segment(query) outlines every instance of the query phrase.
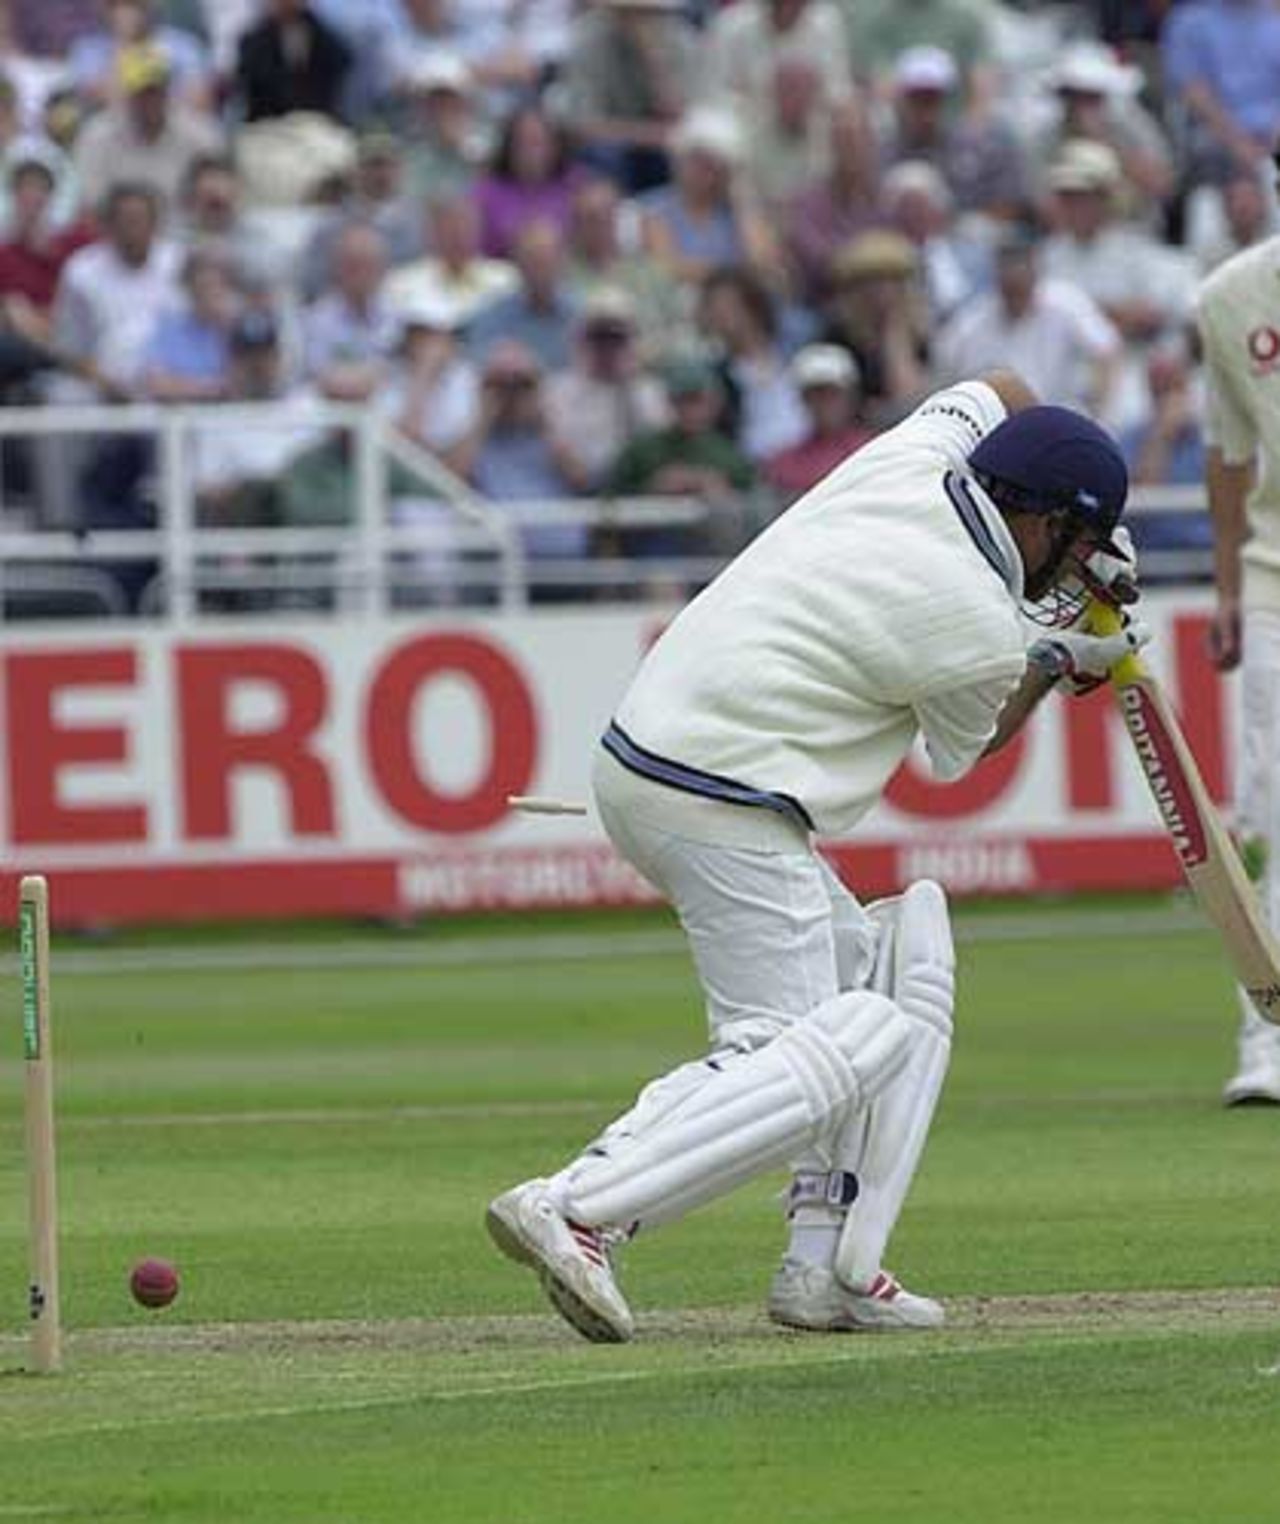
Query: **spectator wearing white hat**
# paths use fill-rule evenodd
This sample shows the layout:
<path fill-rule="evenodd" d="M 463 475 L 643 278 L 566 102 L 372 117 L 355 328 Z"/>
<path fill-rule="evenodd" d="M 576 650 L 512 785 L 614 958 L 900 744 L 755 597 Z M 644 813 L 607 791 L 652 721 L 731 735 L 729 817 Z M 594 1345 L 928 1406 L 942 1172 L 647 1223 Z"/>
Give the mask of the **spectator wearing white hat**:
<path fill-rule="evenodd" d="M 857 415 L 860 388 L 856 363 L 850 353 L 839 346 L 819 343 L 802 347 L 791 362 L 790 375 L 805 408 L 809 431 L 795 444 L 770 456 L 763 464 L 763 477 L 786 505 L 796 500 L 875 435 Z"/>
<path fill-rule="evenodd" d="M 878 98 L 892 96 L 896 61 L 908 50 L 926 47 L 947 52 L 958 70 L 960 88 L 947 108 L 955 113 L 963 107 L 976 115 L 985 115 L 995 97 L 996 77 L 993 65 L 995 46 L 994 21 L 998 8 L 988 0 L 840 0 L 849 53 L 857 77 L 874 87 Z"/>
<path fill-rule="evenodd" d="M 882 164 L 886 168 L 904 160 L 921 160 L 934 164 L 950 188 L 961 213 L 980 212 L 1003 218 L 1014 214 L 1027 200 L 1029 181 L 1024 154 L 1012 129 L 995 115 L 961 114 L 952 109 L 961 85 L 961 75 L 953 56 L 939 47 L 921 46 L 906 50 L 895 62 L 892 75 L 892 118 L 884 136 Z"/>
<path fill-rule="evenodd" d="M 1113 149 L 1123 176 L 1125 214 L 1150 219 L 1154 211 L 1173 193 L 1175 177 L 1172 151 L 1163 129 L 1139 99 L 1143 81 L 1139 68 L 1121 62 L 1110 48 L 1089 38 L 1066 44 L 1044 81 L 1052 102 L 1050 116 L 1033 135 L 1033 150 L 1041 183 L 1067 141 L 1080 140 L 1098 141 Z"/>
<path fill-rule="evenodd" d="M 671 173 L 666 149 L 673 127 L 693 97 L 702 56 L 701 39 L 684 15 L 682 0 L 604 0 L 576 15 L 565 77 L 567 115 L 587 162 L 605 171 L 631 194 L 665 182 Z"/>
<path fill-rule="evenodd" d="M 477 90 L 471 70 L 459 54 L 440 49 L 414 54 L 403 64 L 398 80 L 406 193 L 415 198 L 448 196 L 471 189 L 491 145 L 485 124 L 477 106 Z"/>
<path fill-rule="evenodd" d="M 1194 266 L 1186 253 L 1164 244 L 1143 228 L 1118 219 L 1116 197 L 1122 175 L 1119 159 L 1109 145 L 1081 138 L 1067 143 L 1047 172 L 1055 229 L 1044 248 L 1044 269 L 1049 276 L 1072 283 L 1092 296 L 1130 344 L 1147 342 L 1189 323 L 1194 296 Z"/>
<path fill-rule="evenodd" d="M 575 192 L 569 226 L 567 280 L 570 290 L 581 299 L 603 287 L 624 291 L 632 302 L 638 349 L 648 361 L 667 349 L 672 331 L 688 320 L 687 294 L 668 271 L 648 257 L 624 236 L 624 224 L 632 205 L 624 204 L 617 184 L 601 175 L 586 179 Z"/>
<path fill-rule="evenodd" d="M 585 484 L 592 491 L 602 486 L 613 461 L 638 433 L 660 427 L 668 418 L 663 388 L 642 367 L 637 335 L 635 303 L 624 290 L 601 286 L 588 296 L 581 310 L 571 364 L 551 376 L 545 389 L 548 423 L 563 452 L 576 454 L 585 474 Z"/>
<path fill-rule="evenodd" d="M 407 438 L 443 461 L 450 468 L 461 473 L 465 466 L 461 445 L 476 426 L 480 400 L 479 373 L 459 345 L 457 312 L 448 302 L 421 297 L 400 311 L 400 340 L 393 357 L 388 384 L 378 397 L 378 404 Z"/>
<path fill-rule="evenodd" d="M 712 267 L 745 264 L 772 281 L 781 278 L 781 257 L 776 239 L 743 174 L 744 137 L 736 115 L 725 107 L 695 106 L 682 119 L 672 137 L 674 181 L 637 198 L 641 209 L 641 238 L 646 253 L 678 281 L 696 284 Z"/>

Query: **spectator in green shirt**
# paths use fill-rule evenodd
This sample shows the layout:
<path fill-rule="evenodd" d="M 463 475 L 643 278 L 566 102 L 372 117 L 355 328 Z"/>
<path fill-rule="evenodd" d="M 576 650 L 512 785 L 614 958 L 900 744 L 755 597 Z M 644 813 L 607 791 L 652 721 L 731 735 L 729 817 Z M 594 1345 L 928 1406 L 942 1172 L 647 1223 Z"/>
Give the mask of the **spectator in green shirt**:
<path fill-rule="evenodd" d="M 740 530 L 746 499 L 756 483 L 753 466 L 718 426 L 724 402 L 721 384 L 711 365 L 693 358 L 669 362 L 663 375 L 672 417 L 669 426 L 640 433 L 621 451 L 608 477 L 608 491 L 622 497 L 668 496 L 701 499 L 713 513 L 711 521 L 698 526 L 692 538 L 688 526 L 672 525 L 622 531 L 606 550 L 639 557 L 698 555 L 718 546 L 719 530 Z"/>

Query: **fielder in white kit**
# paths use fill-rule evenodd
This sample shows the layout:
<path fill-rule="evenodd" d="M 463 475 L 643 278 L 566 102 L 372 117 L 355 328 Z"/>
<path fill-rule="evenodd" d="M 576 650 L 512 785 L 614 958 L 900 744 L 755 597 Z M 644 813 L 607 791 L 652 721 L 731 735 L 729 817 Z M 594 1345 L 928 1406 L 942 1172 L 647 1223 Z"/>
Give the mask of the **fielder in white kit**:
<path fill-rule="evenodd" d="M 1123 460 L 1109 436 L 1079 413 L 1039 405 L 1019 378 L 1004 371 L 934 394 L 901 424 L 852 456 L 759 536 L 676 619 L 648 654 L 603 739 L 594 774 L 595 803 L 612 842 L 676 907 L 706 996 L 711 1051 L 648 1084 L 631 1109 L 554 1176 L 518 1185 L 490 1203 L 486 1225 L 503 1253 L 534 1270 L 560 1313 L 589 1340 L 629 1340 L 634 1320 L 613 1273 L 612 1254 L 634 1231 L 680 1216 L 770 1169 L 790 1165 L 789 1244 L 768 1296 L 769 1315 L 781 1324 L 828 1331 L 928 1328 L 944 1321 L 939 1303 L 904 1290 L 881 1261 L 920 1156 L 950 1059 L 955 963 L 945 898 L 936 884 L 921 880 L 895 899 L 863 908 L 814 851 L 813 835 L 846 833 L 876 801 L 919 731 L 937 776 L 953 780 L 1007 741 L 1055 682 L 1087 688 L 1146 638 L 1139 623 L 1108 639 L 1059 628 L 1027 649 L 1023 610 L 1078 582 L 1089 560 L 1094 586 L 1125 582 L 1133 572 L 1126 543 L 1112 540 L 1128 489 Z"/>
<path fill-rule="evenodd" d="M 1208 497 L 1215 538 L 1215 577 L 1218 599 L 1211 633 L 1213 657 L 1223 671 L 1242 665 L 1243 747 L 1237 792 L 1241 832 L 1262 867 L 1260 889 L 1269 925 L 1280 933 L 1280 663 L 1280 305 L 1280 238 L 1273 238 L 1232 258 L 1210 273 L 1200 289 L 1197 315 L 1204 353 Z M 1280 1031 L 1263 1021 L 1242 989 L 1237 1065 L 1222 1094 L 1226 1105 L 1280 1104 Z"/>

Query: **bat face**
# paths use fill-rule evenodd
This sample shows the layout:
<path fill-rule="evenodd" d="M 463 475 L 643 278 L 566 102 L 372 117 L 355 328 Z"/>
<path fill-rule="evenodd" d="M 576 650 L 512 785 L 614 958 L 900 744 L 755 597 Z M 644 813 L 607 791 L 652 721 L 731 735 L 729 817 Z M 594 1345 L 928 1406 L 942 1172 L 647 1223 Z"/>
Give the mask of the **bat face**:
<path fill-rule="evenodd" d="M 1117 699 L 1154 798 L 1184 869 L 1191 869 L 1204 865 L 1209 855 L 1207 836 L 1199 806 L 1163 717 L 1142 682 L 1117 690 Z"/>
<path fill-rule="evenodd" d="M 1260 1016 L 1280 1026 L 1280 948 L 1266 924 L 1234 844 L 1202 780 L 1196 761 L 1158 683 L 1136 656 L 1129 655 L 1111 673 L 1113 693 L 1152 794 L 1191 889 L 1204 912 L 1218 930 L 1238 978 Z M 1090 618 L 1095 633 L 1110 634 L 1121 628 L 1117 611 L 1095 603 Z"/>

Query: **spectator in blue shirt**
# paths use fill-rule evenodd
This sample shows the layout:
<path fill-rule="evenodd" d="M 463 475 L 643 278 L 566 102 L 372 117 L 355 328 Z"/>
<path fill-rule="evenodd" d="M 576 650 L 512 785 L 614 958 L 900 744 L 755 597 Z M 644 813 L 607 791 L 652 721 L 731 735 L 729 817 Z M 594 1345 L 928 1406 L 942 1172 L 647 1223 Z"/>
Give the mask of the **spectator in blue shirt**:
<path fill-rule="evenodd" d="M 1148 402 L 1146 415 L 1121 433 L 1119 440 L 1134 486 L 1200 486 L 1204 480 L 1205 454 L 1200 411 L 1193 382 L 1191 361 L 1185 343 L 1177 339 L 1154 348 L 1148 356 L 1146 371 Z M 1208 552 L 1212 546 L 1212 531 L 1208 513 L 1156 509 L 1132 516 L 1134 538 L 1140 550 L 1191 550 Z"/>
<path fill-rule="evenodd" d="M 399 339 L 399 322 L 386 300 L 383 289 L 387 266 L 386 242 L 376 228 L 364 223 L 353 223 L 342 230 L 334 245 L 331 286 L 306 310 L 303 319 L 304 360 L 307 377 L 327 399 L 340 402 L 368 401 L 385 381 L 387 360 Z"/>
<path fill-rule="evenodd" d="M 492 348 L 482 369 L 480 414 L 475 427 L 458 452 L 458 461 L 476 488 L 486 497 L 498 503 L 536 503 L 563 499 L 586 486 L 586 472 L 549 426 L 543 399 L 544 372 L 534 351 L 514 340 L 503 340 Z M 526 555 L 534 559 L 574 558 L 585 554 L 589 542 L 586 524 L 538 524 L 535 519 L 522 520 L 521 535 Z"/>
<path fill-rule="evenodd" d="M 469 339 L 472 355 L 481 363 L 498 340 L 513 339 L 531 350 L 545 370 L 560 370 L 570 363 L 578 305 L 565 284 L 565 253 L 562 233 L 553 222 L 535 219 L 524 226 L 517 238 L 513 256 L 521 283 L 516 290 L 479 311 L 471 324 Z"/>
<path fill-rule="evenodd" d="M 1193 181 L 1220 183 L 1231 168 L 1257 169 L 1269 153 L 1280 126 L 1280 13 L 1271 0 L 1188 0 L 1172 9 L 1162 35 L 1162 59 L 1167 100 L 1183 114 L 1188 168 Z"/>
<path fill-rule="evenodd" d="M 1191 362 L 1184 341 L 1177 339 L 1151 349 L 1146 362 L 1147 406 L 1144 415 L 1119 435 L 1133 485 L 1200 485 L 1204 478 L 1204 447 L 1200 411 L 1194 391 Z"/>
<path fill-rule="evenodd" d="M 221 400 L 226 396 L 230 366 L 229 336 L 239 305 L 229 260 L 218 250 L 196 248 L 187 256 L 182 275 L 184 304 L 160 317 L 150 339 L 143 362 L 143 392 L 156 402 L 193 403 Z"/>

